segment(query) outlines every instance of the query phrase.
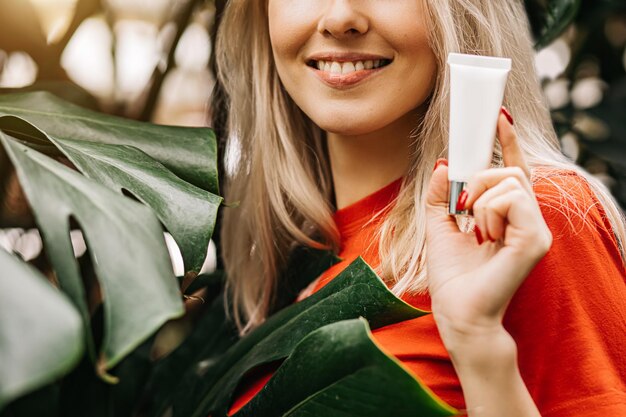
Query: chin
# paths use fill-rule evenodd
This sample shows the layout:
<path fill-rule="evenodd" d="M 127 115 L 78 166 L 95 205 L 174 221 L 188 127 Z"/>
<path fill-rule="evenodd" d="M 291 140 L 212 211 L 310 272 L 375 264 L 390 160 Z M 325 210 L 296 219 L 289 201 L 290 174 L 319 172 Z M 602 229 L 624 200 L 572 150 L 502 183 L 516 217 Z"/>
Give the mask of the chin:
<path fill-rule="evenodd" d="M 345 136 L 354 136 L 367 134 L 379 129 L 383 126 L 374 126 L 371 119 L 364 119 L 356 116 L 353 112 L 350 114 L 337 114 L 327 117 L 310 117 L 313 122 L 323 130 L 329 133 Z"/>
<path fill-rule="evenodd" d="M 365 128 L 361 125 L 342 123 L 342 124 L 326 126 L 320 126 L 320 128 L 328 133 L 331 133 L 342 136 L 355 136 L 364 135 L 372 132 L 372 129 Z"/>

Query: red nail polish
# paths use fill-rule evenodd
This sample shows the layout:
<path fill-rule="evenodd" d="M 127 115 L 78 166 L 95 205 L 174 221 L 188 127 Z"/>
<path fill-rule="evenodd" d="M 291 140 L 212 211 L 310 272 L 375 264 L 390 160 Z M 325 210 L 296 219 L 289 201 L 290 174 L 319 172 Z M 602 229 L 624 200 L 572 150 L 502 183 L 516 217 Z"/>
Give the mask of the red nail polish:
<path fill-rule="evenodd" d="M 434 167 L 433 170 L 434 171 L 441 165 L 448 166 L 448 161 L 444 158 L 438 158 L 436 162 Z"/>
<path fill-rule="evenodd" d="M 501 108 L 501 112 L 507 119 L 511 125 L 514 125 L 514 121 L 512 116 L 507 109 L 503 106 Z"/>
<path fill-rule="evenodd" d="M 475 226 L 475 234 L 478 244 L 481 245 L 484 241 L 482 234 L 478 226 Z"/>
<path fill-rule="evenodd" d="M 465 210 L 465 206 L 468 198 L 468 194 L 466 190 L 463 190 L 459 195 L 456 207 L 456 211 L 463 211 Z"/>

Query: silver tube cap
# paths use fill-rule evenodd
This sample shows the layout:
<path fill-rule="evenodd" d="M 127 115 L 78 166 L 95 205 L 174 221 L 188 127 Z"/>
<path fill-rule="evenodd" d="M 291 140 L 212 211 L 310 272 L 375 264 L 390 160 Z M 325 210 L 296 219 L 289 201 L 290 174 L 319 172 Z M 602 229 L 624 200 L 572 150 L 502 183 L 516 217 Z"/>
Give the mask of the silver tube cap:
<path fill-rule="evenodd" d="M 448 213 L 451 215 L 467 215 L 471 214 L 469 210 L 457 210 L 457 203 L 460 195 L 462 191 L 466 190 L 468 185 L 467 182 L 455 181 L 450 181 L 449 186 L 449 197 L 448 201 L 449 209 Z"/>

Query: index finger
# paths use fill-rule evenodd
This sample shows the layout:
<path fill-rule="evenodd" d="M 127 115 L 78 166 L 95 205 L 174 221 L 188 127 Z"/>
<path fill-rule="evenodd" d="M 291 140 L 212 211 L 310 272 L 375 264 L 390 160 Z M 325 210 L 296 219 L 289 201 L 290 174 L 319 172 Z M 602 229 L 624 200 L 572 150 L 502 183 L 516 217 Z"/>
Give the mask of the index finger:
<path fill-rule="evenodd" d="M 523 152 L 521 148 L 513 125 L 513 121 L 512 117 L 506 108 L 502 107 L 498 120 L 497 127 L 497 137 L 502 149 L 502 154 L 505 167 L 520 167 L 524 172 L 526 177 L 530 179 L 530 170 L 527 166 Z"/>

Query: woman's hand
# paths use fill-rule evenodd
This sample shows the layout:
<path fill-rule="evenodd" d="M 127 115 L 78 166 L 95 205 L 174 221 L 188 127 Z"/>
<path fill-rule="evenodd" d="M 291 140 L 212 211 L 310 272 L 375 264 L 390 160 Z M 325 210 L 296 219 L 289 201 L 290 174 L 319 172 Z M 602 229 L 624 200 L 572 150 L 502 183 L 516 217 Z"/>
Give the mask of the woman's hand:
<path fill-rule="evenodd" d="M 529 178 L 529 170 L 526 165 L 512 125 L 502 113 L 498 121 L 498 137 L 502 147 L 505 167 L 485 170 L 477 174 L 469 181 L 468 194 L 465 207 L 473 210 L 476 223 L 475 232 L 465 234 L 459 230 L 455 218 L 447 214 L 448 183 L 447 166 L 441 163 L 436 167 L 429 185 L 427 200 L 427 267 L 433 313 L 440 332 L 448 350 L 461 338 L 502 334 L 502 319 L 506 308 L 512 296 L 538 261 L 545 255 L 551 245 L 552 237 L 539 209 Z"/>

